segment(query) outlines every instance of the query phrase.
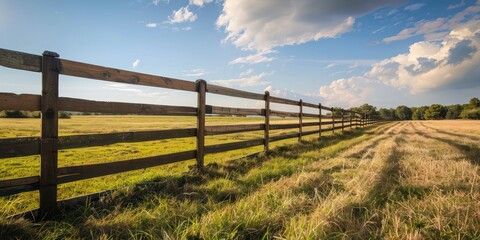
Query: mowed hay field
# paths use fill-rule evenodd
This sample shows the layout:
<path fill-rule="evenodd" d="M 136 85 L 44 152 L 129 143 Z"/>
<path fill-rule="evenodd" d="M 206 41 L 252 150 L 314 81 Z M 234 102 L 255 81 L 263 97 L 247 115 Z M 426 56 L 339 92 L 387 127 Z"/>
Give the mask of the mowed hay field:
<path fill-rule="evenodd" d="M 327 134 L 318 141 L 315 135 L 298 144 L 293 140 L 283 143 L 267 155 L 248 159 L 226 160 L 236 154 L 217 156 L 219 160 L 210 159 L 205 172 L 201 174 L 187 168 L 194 163 L 174 164 L 125 174 L 121 179 L 105 181 L 100 178 L 78 183 L 67 190 L 97 189 L 91 185 L 120 188 L 97 203 L 81 205 L 49 221 L 35 223 L 2 217 L 0 224 L 0 239 L 15 237 L 21 238 L 156 239 L 314 239 L 349 238 L 364 239 L 372 238 L 405 239 L 478 239 L 480 235 L 480 121 L 408 121 L 384 123 L 362 129 L 352 129 L 343 134 L 338 131 L 335 135 Z M 103 147 L 102 161 L 124 159 L 134 153 L 117 153 L 118 148 L 105 153 L 107 147 Z M 3 212 L 7 213 L 24 201 L 17 198 L 2 199 Z M 74 154 L 92 156 L 98 151 L 94 150 Z M 29 159 L 2 159 L 2 163 L 15 160 Z M 241 137 L 232 137 L 223 141 L 233 141 Z M 3 176 L 19 174 L 2 172 Z M 210 139 L 211 144 L 221 140 Z M 244 121 L 259 121 L 247 118 Z M 160 148 L 162 143 L 151 148 Z"/>

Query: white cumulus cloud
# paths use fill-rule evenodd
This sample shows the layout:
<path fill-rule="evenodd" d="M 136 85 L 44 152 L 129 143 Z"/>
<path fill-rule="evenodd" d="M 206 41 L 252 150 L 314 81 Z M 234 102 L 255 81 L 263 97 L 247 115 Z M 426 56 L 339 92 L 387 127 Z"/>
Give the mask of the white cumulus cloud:
<path fill-rule="evenodd" d="M 196 20 L 197 19 L 197 15 L 190 11 L 189 12 L 188 6 L 186 7 L 182 7 L 179 9 L 173 12 L 168 18 L 169 19 L 168 22 L 172 24 L 179 23 L 188 22 L 192 22 Z"/>
<path fill-rule="evenodd" d="M 423 35 L 426 40 L 440 40 L 444 38 L 452 29 L 456 27 L 460 24 L 470 20 L 480 19 L 480 1 L 477 1 L 475 5 L 469 7 L 450 18 L 438 18 L 434 20 L 423 20 L 416 22 L 413 27 L 404 29 L 397 34 L 393 36 L 387 37 L 382 40 L 385 42 L 390 42 L 407 39 L 416 36 Z"/>
<path fill-rule="evenodd" d="M 202 7 L 203 6 L 206 4 L 210 3 L 214 0 L 190 0 L 189 3 L 190 5 L 194 5 Z"/>
<path fill-rule="evenodd" d="M 271 49 L 279 46 L 300 44 L 325 38 L 334 38 L 344 33 L 352 30 L 356 16 L 361 16 L 388 4 L 399 2 L 398 0 L 372 0 L 368 1 L 348 0 L 327 1 L 309 0 L 299 0 L 295 1 L 285 0 L 244 0 L 240 1 L 232 0 L 225 0 L 222 13 L 217 20 L 216 24 L 219 28 L 223 28 L 228 36 L 223 40 L 231 42 L 239 48 L 248 50 L 263 51 Z"/>
<path fill-rule="evenodd" d="M 408 52 L 382 60 L 374 64 L 370 70 L 363 75 L 344 79 L 339 79 L 320 87 L 318 95 L 330 104 L 345 104 L 353 106 L 366 102 L 372 102 L 372 99 L 383 94 L 383 99 L 388 99 L 386 92 L 398 91 L 406 92 L 412 96 L 444 88 L 463 89 L 480 86 L 478 79 L 480 75 L 480 26 L 480 20 L 471 20 L 454 28 L 440 41 L 420 41 L 411 45 Z"/>
<path fill-rule="evenodd" d="M 374 65 L 371 71 L 366 76 L 397 88 L 403 87 L 408 88 L 410 92 L 414 93 L 423 92 L 450 84 L 470 84 L 477 80 L 476 78 L 480 73 L 478 66 L 480 66 L 480 55 L 478 51 L 480 48 L 480 20 L 472 20 L 453 29 L 441 42 L 433 41 L 423 41 L 412 44 L 409 49 L 408 53 L 398 55 L 392 58 L 384 60 Z"/>

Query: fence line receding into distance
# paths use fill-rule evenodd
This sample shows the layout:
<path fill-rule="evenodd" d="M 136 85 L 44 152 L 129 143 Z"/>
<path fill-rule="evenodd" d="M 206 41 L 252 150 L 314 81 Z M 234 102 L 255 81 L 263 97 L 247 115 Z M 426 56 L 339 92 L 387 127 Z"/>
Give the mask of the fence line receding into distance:
<path fill-rule="evenodd" d="M 62 59 L 54 52 L 45 51 L 42 56 L 0 49 L 0 65 L 9 68 L 42 73 L 42 95 L 4 93 L 0 93 L 0 111 L 7 110 L 41 111 L 42 122 L 41 137 L 32 137 L 0 139 L 0 159 L 41 154 L 40 175 L 0 181 L 0 196 L 7 196 L 29 191 L 39 190 L 40 196 L 39 218 L 44 218 L 53 215 L 58 204 L 57 195 L 57 185 L 65 183 L 188 160 L 196 159 L 198 168 L 202 169 L 205 154 L 215 153 L 263 145 L 265 151 L 269 149 L 269 143 L 296 137 L 299 141 L 306 135 L 316 134 L 321 137 L 322 132 L 361 126 L 375 122 L 369 117 L 356 112 L 340 109 L 341 116 L 336 116 L 333 108 L 321 105 L 271 96 L 268 92 L 260 94 L 209 84 L 202 80 L 194 82 L 110 68 Z M 114 82 L 188 91 L 197 93 L 197 107 L 95 101 L 82 99 L 59 97 L 59 75 L 63 75 Z M 165 115 L 176 116 L 197 116 L 197 128 L 132 132 L 121 132 L 72 136 L 58 136 L 58 119 L 59 111 L 90 112 L 109 114 Z M 104 163 L 62 167 L 58 167 L 58 150 L 106 145 L 124 142 L 137 142 L 187 137 L 196 137 L 196 149 L 151 157 Z M 206 105 L 206 93 L 247 99 L 265 101 L 265 109 L 256 109 L 232 108 Z M 241 115 L 264 116 L 265 123 L 260 124 L 205 126 L 205 115 Z M 205 136 L 226 134 L 264 130 L 264 138 L 231 143 L 205 146 Z M 299 112 L 287 112 L 269 109 L 271 103 L 299 106 Z M 272 116 L 298 118 L 298 123 L 290 124 L 271 124 L 270 120 Z M 287 129 L 298 128 L 298 133 L 270 136 L 270 130 Z M 304 108 L 318 109 L 318 114 L 305 113 Z M 318 122 L 303 122 L 304 117 L 319 119 Z M 318 126 L 317 130 L 303 131 L 302 127 Z M 330 115 L 322 115 L 322 110 L 328 111 Z"/>

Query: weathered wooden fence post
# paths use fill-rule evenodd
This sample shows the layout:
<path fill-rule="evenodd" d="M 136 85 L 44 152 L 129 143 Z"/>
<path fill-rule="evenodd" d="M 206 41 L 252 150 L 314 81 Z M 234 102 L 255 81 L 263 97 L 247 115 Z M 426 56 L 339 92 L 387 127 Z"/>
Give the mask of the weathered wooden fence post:
<path fill-rule="evenodd" d="M 206 104 L 206 92 L 207 84 L 205 80 L 201 79 L 196 81 L 197 85 L 197 97 L 198 95 L 197 102 L 197 139 L 196 154 L 197 168 L 202 170 L 204 165 L 205 145 L 205 126 Z"/>
<path fill-rule="evenodd" d="M 341 114 L 342 126 L 341 124 L 342 128 L 342 133 L 344 133 L 344 109 L 341 109 Z"/>
<path fill-rule="evenodd" d="M 264 136 L 264 150 L 265 152 L 269 150 L 269 138 L 270 120 L 270 95 L 269 91 L 265 91 L 265 117 Z"/>
<path fill-rule="evenodd" d="M 352 122 L 352 112 L 349 112 L 349 117 L 350 129 L 353 129 Z"/>
<path fill-rule="evenodd" d="M 321 138 L 322 128 L 322 105 L 323 104 L 319 103 L 319 139 Z"/>
<path fill-rule="evenodd" d="M 299 101 L 299 129 L 298 142 L 301 142 L 302 138 L 302 132 L 303 116 L 303 102 L 301 98 Z"/>
<path fill-rule="evenodd" d="M 334 110 L 333 106 L 331 109 L 332 119 L 332 134 L 334 134 L 335 122 L 334 124 L 335 121 Z"/>
<path fill-rule="evenodd" d="M 42 115 L 41 140 L 41 159 L 40 182 L 39 192 L 40 194 L 40 203 L 39 220 L 48 218 L 55 214 L 57 206 L 57 186 L 58 164 L 58 107 L 59 85 L 59 67 L 58 54 L 54 52 L 44 51 L 42 58 L 42 85 L 41 108 Z"/>

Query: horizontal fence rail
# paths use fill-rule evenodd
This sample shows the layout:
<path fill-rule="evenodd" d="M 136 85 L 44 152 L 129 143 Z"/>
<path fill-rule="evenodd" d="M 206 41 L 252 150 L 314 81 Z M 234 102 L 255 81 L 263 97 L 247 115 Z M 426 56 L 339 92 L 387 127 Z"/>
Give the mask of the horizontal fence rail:
<path fill-rule="evenodd" d="M 371 116 L 348 110 L 331 108 L 322 105 L 272 96 L 267 92 L 260 94 L 209 84 L 202 80 L 195 82 L 122 70 L 62 59 L 56 53 L 45 51 L 42 56 L 0 49 L 0 65 L 9 68 L 42 73 L 42 95 L 26 94 L 0 93 L 0 110 L 41 111 L 42 125 L 42 133 L 40 137 L 29 137 L 0 139 L 0 159 L 36 155 L 41 155 L 41 170 L 39 176 L 30 176 L 14 179 L 0 180 L 0 197 L 31 191 L 40 191 L 40 207 L 37 218 L 43 219 L 53 215 L 58 205 L 57 194 L 57 185 L 71 182 L 125 172 L 189 160 L 196 159 L 198 168 L 203 168 L 204 155 L 264 145 L 264 151 L 269 150 L 269 143 L 294 138 L 301 142 L 303 136 L 315 134 L 320 138 L 323 133 L 353 127 L 363 127 L 376 122 Z M 197 107 L 98 101 L 58 96 L 59 74 L 90 79 L 179 90 L 197 93 Z M 169 116 L 195 116 L 197 120 L 197 128 L 126 132 L 64 136 L 58 136 L 58 111 L 84 112 L 110 114 L 162 115 Z M 57 150 L 103 146 L 114 144 L 162 140 L 196 137 L 196 149 L 187 151 L 129 160 L 74 166 L 58 167 Z M 206 93 L 265 102 L 265 107 L 260 109 L 236 108 L 206 105 Z M 213 126 L 205 126 L 205 115 L 258 116 L 263 117 L 265 123 Z M 263 131 L 263 138 L 205 146 L 205 136 L 211 136 L 246 132 Z M 271 109 L 270 103 L 298 106 L 299 112 L 290 112 Z M 272 118 L 286 118 L 297 119 L 296 123 L 271 124 Z M 273 135 L 276 130 L 298 129 L 299 132 Z M 317 113 L 304 112 L 305 108 L 316 109 Z M 314 130 L 304 131 L 304 127 L 319 127 Z"/>

